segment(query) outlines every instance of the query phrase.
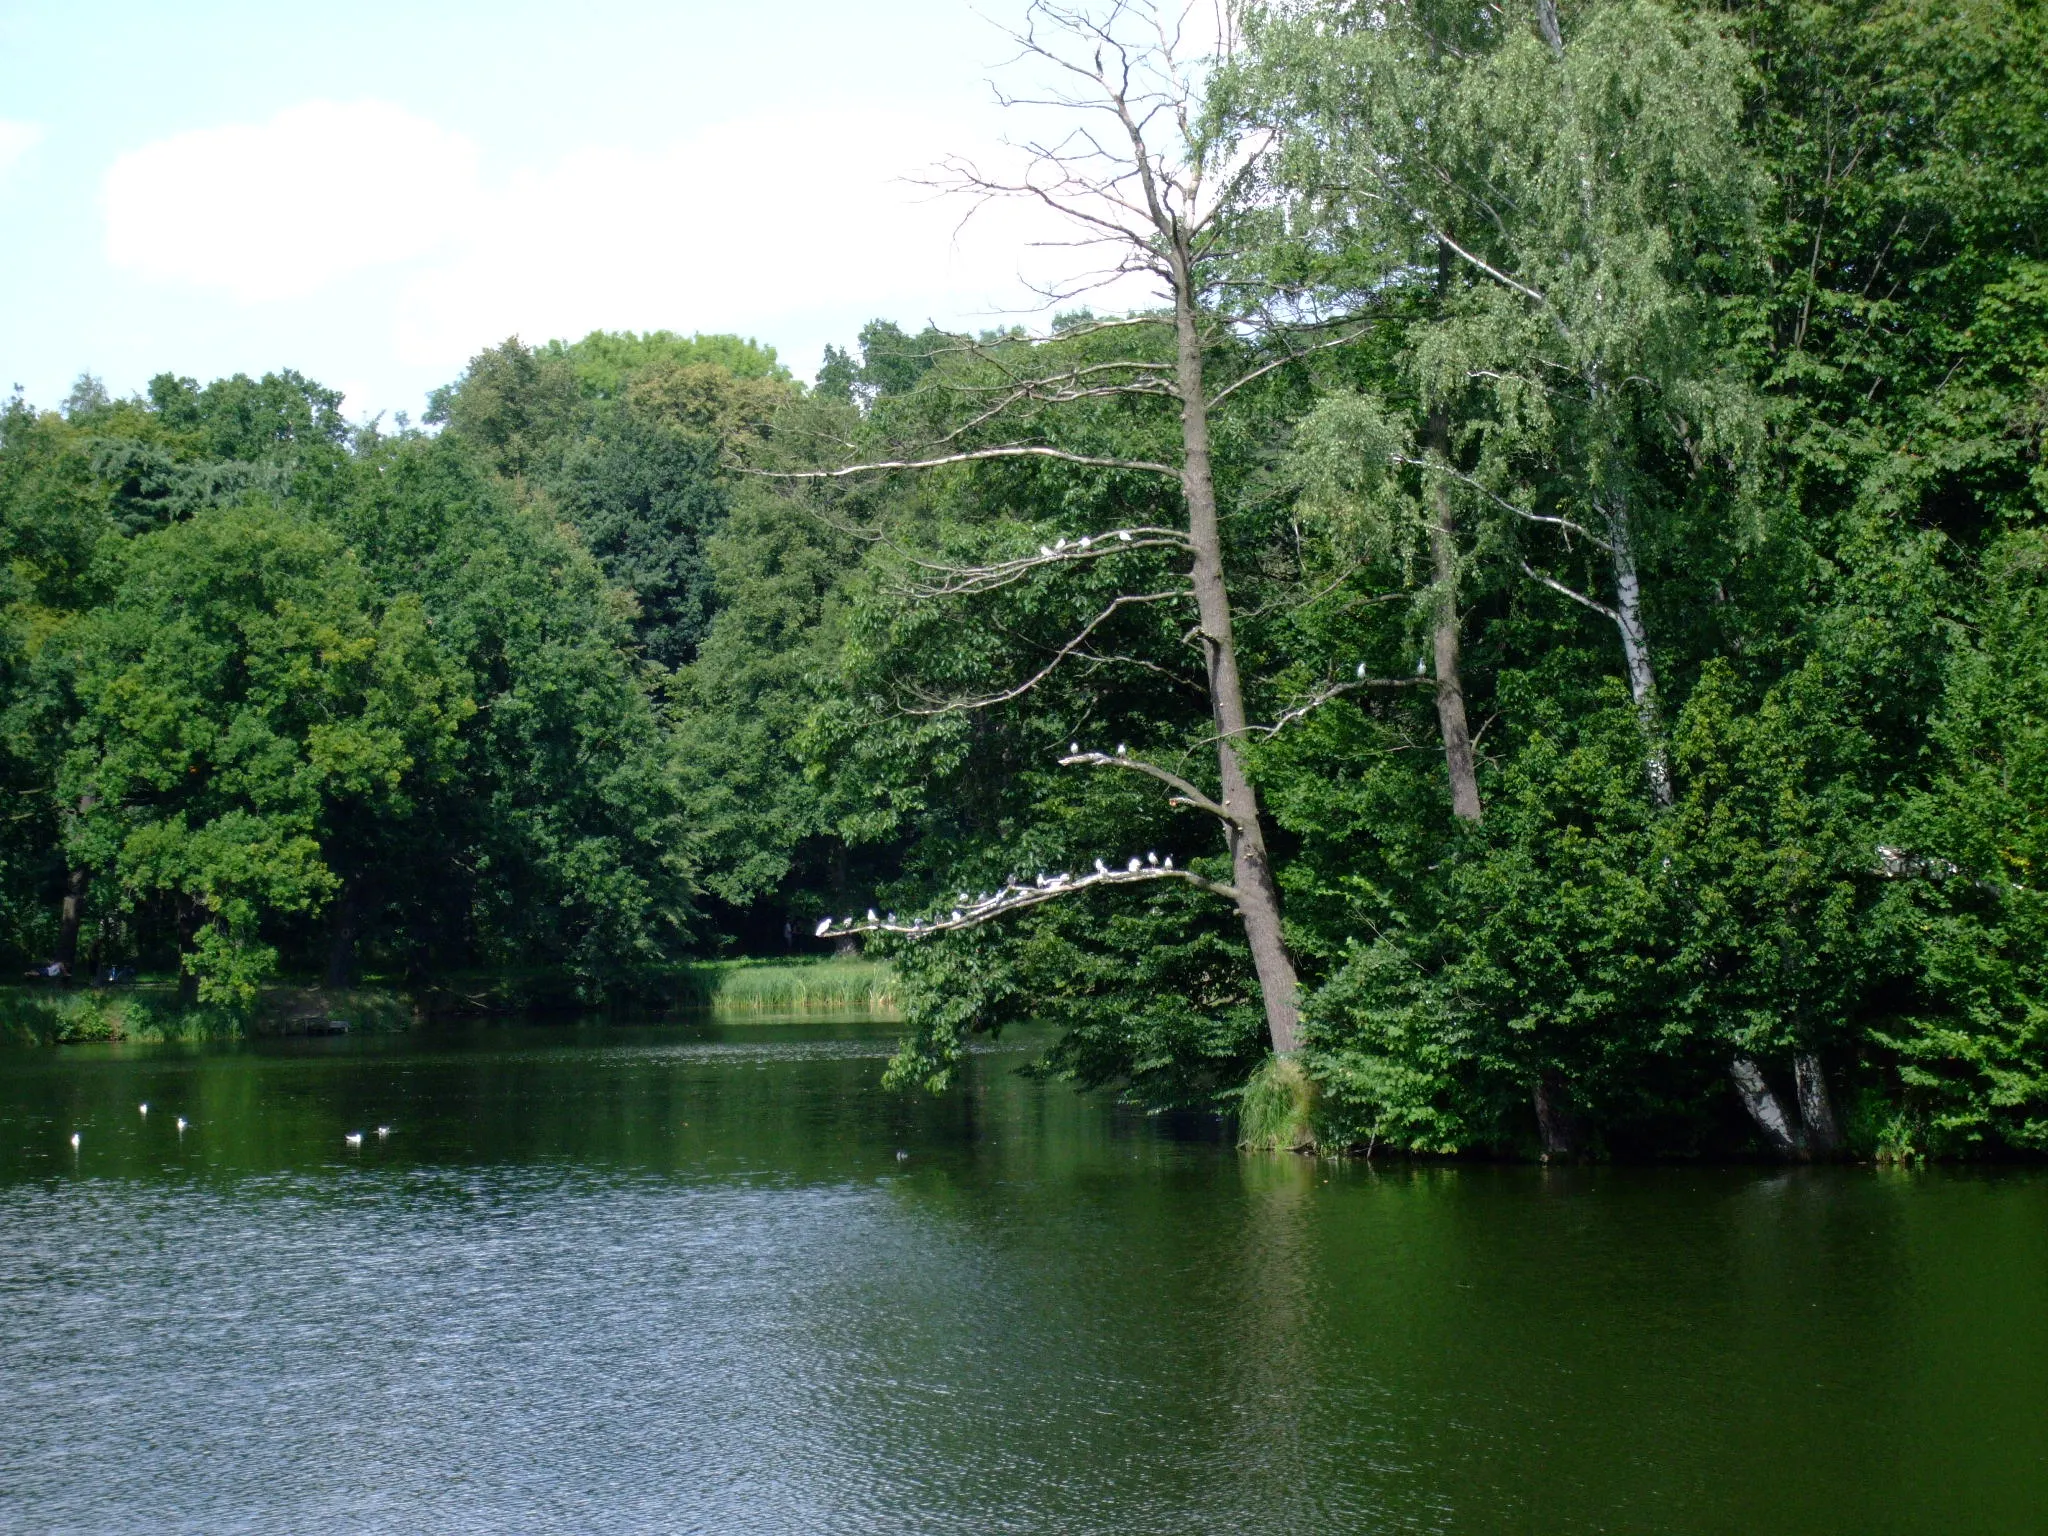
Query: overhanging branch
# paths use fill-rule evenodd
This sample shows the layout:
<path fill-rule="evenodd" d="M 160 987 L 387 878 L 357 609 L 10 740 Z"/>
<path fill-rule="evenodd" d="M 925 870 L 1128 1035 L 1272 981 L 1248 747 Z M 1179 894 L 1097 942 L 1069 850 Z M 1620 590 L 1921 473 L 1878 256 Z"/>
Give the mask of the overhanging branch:
<path fill-rule="evenodd" d="M 1520 565 L 1525 574 L 1545 586 L 1601 615 L 1619 626 L 1622 621 L 1620 615 L 1613 609 L 1571 588 L 1531 566 L 1527 561 L 1523 560 Z"/>
<path fill-rule="evenodd" d="M 912 595 L 922 598 L 966 596 L 999 589 L 1045 567 L 1159 546 L 1184 551 L 1188 546 L 1187 535 L 1176 529 L 1137 525 L 1073 539 L 1060 537 L 1050 544 L 1041 544 L 1036 554 L 982 566 L 956 566 L 910 557 L 910 563 L 919 569 L 936 573 L 942 580 L 912 588 Z"/>
<path fill-rule="evenodd" d="M 1121 747 L 1113 754 L 1094 751 L 1084 752 L 1075 747 L 1058 760 L 1062 766 L 1083 765 L 1129 769 L 1157 779 L 1176 791 L 1170 803 L 1200 809 L 1226 821 L 1232 819 L 1224 806 L 1207 796 L 1188 780 L 1159 766 L 1130 756 L 1126 748 Z"/>
<path fill-rule="evenodd" d="M 762 478 L 786 480 L 835 480 L 868 473 L 935 468 L 953 464 L 1008 458 L 1038 457 L 1086 466 L 1162 474 L 1179 481 L 1183 472 L 1176 467 L 1155 462 L 1082 454 L 1039 445 L 1011 445 L 1000 447 L 967 451 L 921 459 L 872 461 L 833 469 L 774 471 L 742 466 L 729 466 L 737 472 Z"/>
<path fill-rule="evenodd" d="M 1365 666 L 1360 665 L 1357 677 L 1327 686 L 1300 704 L 1284 711 L 1269 725 L 1247 725 L 1245 734 L 1272 737 L 1289 725 L 1300 720 L 1330 701 L 1356 690 L 1434 686 L 1434 680 L 1424 675 L 1407 678 L 1380 678 L 1368 676 Z"/>
<path fill-rule="evenodd" d="M 1233 901 L 1240 895 L 1235 887 L 1175 866 L 1171 856 L 1162 858 L 1155 851 L 1116 868 L 1096 859 L 1094 872 L 1077 876 L 1065 872 L 1041 873 L 1028 885 L 1015 877 L 994 893 L 983 892 L 971 897 L 963 891 L 951 911 L 928 917 L 900 918 L 893 912 L 883 916 L 871 908 L 863 919 L 827 917 L 814 930 L 819 939 L 861 933 L 883 933 L 922 937 L 974 927 L 1006 914 L 1101 886 L 1131 885 L 1161 880 L 1178 880 Z"/>

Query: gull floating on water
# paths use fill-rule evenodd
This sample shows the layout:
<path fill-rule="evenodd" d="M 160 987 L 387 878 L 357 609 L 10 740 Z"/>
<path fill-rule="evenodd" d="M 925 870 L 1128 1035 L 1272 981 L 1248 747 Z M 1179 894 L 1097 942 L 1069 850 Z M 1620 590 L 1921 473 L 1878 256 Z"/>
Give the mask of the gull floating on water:
<path fill-rule="evenodd" d="M 345 1144 L 351 1147 L 360 1147 L 363 1138 L 360 1132 L 345 1133 Z"/>
<path fill-rule="evenodd" d="M 176 1128 L 178 1132 L 182 1134 L 187 1127 L 188 1121 L 183 1117 L 176 1118 Z"/>
<path fill-rule="evenodd" d="M 81 1141 L 80 1133 L 74 1132 L 70 1138 L 70 1144 L 74 1151 L 80 1147 Z"/>
<path fill-rule="evenodd" d="M 144 1102 L 139 1104 L 139 1112 L 142 1116 L 146 1117 L 150 1107 Z"/>
<path fill-rule="evenodd" d="M 387 1138 L 390 1133 L 390 1127 L 381 1125 L 376 1128 L 376 1134 L 379 1139 Z"/>

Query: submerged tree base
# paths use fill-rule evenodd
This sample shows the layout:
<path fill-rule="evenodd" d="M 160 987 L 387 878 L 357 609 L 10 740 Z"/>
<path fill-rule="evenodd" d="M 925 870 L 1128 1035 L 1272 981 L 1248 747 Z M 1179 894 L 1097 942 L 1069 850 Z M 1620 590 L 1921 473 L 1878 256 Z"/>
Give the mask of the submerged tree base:
<path fill-rule="evenodd" d="M 1312 1152 L 1318 1148 L 1315 1124 L 1319 1093 L 1316 1086 L 1296 1057 L 1276 1055 L 1268 1058 L 1247 1083 L 1241 1095 L 1238 1116 L 1239 1146 L 1242 1150 Z"/>

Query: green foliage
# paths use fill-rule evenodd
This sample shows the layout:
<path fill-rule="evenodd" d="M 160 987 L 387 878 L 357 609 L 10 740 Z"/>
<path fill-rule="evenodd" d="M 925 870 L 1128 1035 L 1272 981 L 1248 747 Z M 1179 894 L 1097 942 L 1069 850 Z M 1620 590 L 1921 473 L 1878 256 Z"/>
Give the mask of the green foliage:
<path fill-rule="evenodd" d="M 696 661 L 685 674 L 676 725 L 679 767 L 703 857 L 705 885 L 719 898 L 738 907 L 775 898 L 803 861 L 811 887 L 844 884 L 845 848 L 825 846 L 835 822 L 833 784 L 812 773 L 798 746 L 808 723 L 829 692 L 835 665 L 843 581 L 855 555 L 848 540 L 769 494 L 742 495 L 729 522 L 709 542 L 706 554 L 723 601 Z M 798 897 L 798 918 L 809 925 L 821 913 L 816 898 Z"/>
<path fill-rule="evenodd" d="M 1987 588 L 1974 632 L 1952 655 L 1949 685 L 1933 729 L 1941 764 L 1928 785 L 1903 806 L 1892 836 L 1910 872 L 1920 971 L 1914 1002 L 1878 1029 L 1878 1039 L 1897 1053 L 1912 1123 L 1911 1149 L 1950 1153 L 2006 1144 L 2038 1151 L 2048 1147 L 2048 895 L 2042 881 L 2048 866 L 2048 535 L 2035 530 L 2003 540 L 1987 553 Z"/>
<path fill-rule="evenodd" d="M 116 989 L 80 988 L 53 990 L 41 985 L 0 988 L 0 1041 L 25 1045 L 55 1045 L 96 1042 L 189 1043 L 328 1031 L 333 1020 L 343 1020 L 351 1033 L 395 1033 L 417 1024 L 417 1011 L 408 997 L 383 990 L 331 991 L 267 986 L 247 1007 L 182 1002 L 175 986 L 150 983 Z"/>
<path fill-rule="evenodd" d="M 518 477 L 553 466 L 584 412 L 583 390 L 574 366 L 563 353 L 530 350 L 515 336 L 473 358 L 461 382 L 433 392 L 426 417 L 470 446 L 488 467 L 504 475 Z"/>
<path fill-rule="evenodd" d="M 946 911 L 967 892 L 1156 851 L 1213 880 L 1229 868 L 1215 823 L 1140 774 L 1058 764 L 1071 743 L 1140 757 L 1214 796 L 1214 722 L 1178 545 L 1137 538 L 1034 564 L 1111 531 L 1177 521 L 1181 453 L 1167 317 L 1063 315 L 1045 339 L 871 323 L 804 388 L 757 342 L 651 331 L 487 348 L 432 404 L 439 436 L 347 427 L 334 394 L 291 372 L 205 385 L 166 374 L 128 401 L 83 378 L 60 412 L 0 412 L 0 781 L 0 942 L 25 963 L 52 950 L 61 892 L 88 889 L 84 957 L 179 966 L 222 1018 L 260 1011 L 267 978 L 372 965 L 502 1000 L 711 995 L 738 1007 L 832 1006 L 885 984 L 910 1026 L 891 1081 L 943 1085 L 978 1035 L 1031 1019 L 1057 1029 L 1038 1069 L 1154 1104 L 1236 1109 L 1246 1141 L 1454 1153 L 1538 1150 L 1537 1093 L 1594 1154 L 1742 1153 L 1758 1146 L 1727 1077 L 1738 1053 L 1780 1085 L 1818 1065 L 1856 1152 L 1894 1157 L 2048 1151 L 2048 544 L 2048 35 L 2027 0 L 1781 0 L 1740 11 L 1640 0 L 1567 6 L 1554 47 L 1531 10 L 1315 2 L 1258 9 L 1194 131 L 1249 174 L 1222 227 L 1211 380 L 1262 367 L 1209 413 L 1224 552 L 1257 781 L 1304 998 L 1305 1051 L 1271 1062 L 1240 922 L 1224 900 L 1181 882 L 1105 888 L 859 961 L 769 968 L 684 957 L 811 953 L 818 916 Z M 1453 615 L 1483 818 L 1451 815 L 1436 684 Z M 1022 443 L 1068 456 L 965 460 L 928 473 L 787 481 L 777 474 Z"/>
<path fill-rule="evenodd" d="M 686 337 L 664 330 L 642 333 L 593 331 L 576 343 L 551 342 L 539 351 L 546 357 L 559 357 L 570 363 L 586 395 L 609 400 L 623 398 L 634 376 L 660 364 L 676 368 L 711 367 L 737 379 L 788 382 L 791 375 L 777 360 L 774 349 L 737 336 L 696 334 Z"/>
<path fill-rule="evenodd" d="M 417 824 L 366 829 L 384 847 L 434 848 L 439 890 L 388 881 L 384 890 L 417 938 L 414 960 L 447 963 L 463 955 L 567 962 L 593 978 L 652 959 L 680 937 L 691 918 L 691 858 L 668 744 L 652 691 L 631 653 L 630 610 L 586 553 L 535 509 L 517 507 L 465 459 L 456 443 L 393 444 L 340 515 L 345 536 L 384 581 L 417 592 L 439 647 L 462 672 L 477 713 L 462 735 L 459 783 Z M 460 913 L 452 928 L 419 908 Z"/>
<path fill-rule="evenodd" d="M 339 882 L 322 853 L 322 836 L 347 819 L 404 816 L 453 754 L 456 731 L 471 708 L 430 640 L 417 598 L 377 604 L 361 571 L 333 536 L 288 513 L 254 507 L 206 512 L 114 550 L 110 597 L 68 634 L 65 651 L 80 709 L 57 781 L 59 800 L 82 807 L 66 832 L 67 853 L 77 864 L 108 870 L 124 904 L 168 903 L 195 944 L 186 959 L 205 1002 L 247 1003 L 276 960 L 275 950 L 256 937 L 263 914 L 301 914 L 321 906 Z"/>
<path fill-rule="evenodd" d="M 586 438 L 567 454 L 561 476 L 561 498 L 588 547 L 613 583 L 632 592 L 640 605 L 633 625 L 645 655 L 668 667 L 691 660 L 709 625 L 712 593 L 704 546 L 727 512 L 727 497 L 718 477 L 716 438 L 690 437 L 627 417 L 602 437 Z"/>

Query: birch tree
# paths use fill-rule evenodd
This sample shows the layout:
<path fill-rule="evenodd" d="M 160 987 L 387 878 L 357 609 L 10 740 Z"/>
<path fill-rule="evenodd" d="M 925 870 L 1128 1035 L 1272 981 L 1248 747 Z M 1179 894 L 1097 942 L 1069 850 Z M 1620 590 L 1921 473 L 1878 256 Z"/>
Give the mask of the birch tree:
<path fill-rule="evenodd" d="M 1644 732 L 1647 786 L 1660 805 L 1672 801 L 1644 554 L 1661 505 L 1674 499 L 1663 464 L 1681 464 L 1679 491 L 1740 450 L 1754 413 L 1714 346 L 1718 302 L 1743 275 L 1761 183 L 1739 135 L 1745 65 L 1740 49 L 1706 22 L 1635 0 L 1589 8 L 1568 36 L 1551 1 L 1467 10 L 1418 0 L 1369 5 L 1320 0 L 1258 11 L 1250 56 L 1232 78 L 1240 110 L 1265 119 L 1275 137 L 1269 190 L 1303 240 L 1322 246 L 1329 271 L 1353 285 L 1435 284 L 1432 319 L 1414 335 L 1410 368 L 1427 422 L 1419 440 L 1387 446 L 1389 461 L 1418 467 L 1431 490 L 1440 583 L 1455 563 L 1456 503 L 1490 527 L 1480 537 L 1520 575 L 1610 623 Z"/>
<path fill-rule="evenodd" d="M 1748 66 L 1739 46 L 1710 23 L 1646 0 L 1590 5 L 1564 24 L 1552 0 L 1468 10 L 1419 0 L 1367 5 L 1318 0 L 1259 10 L 1250 55 L 1232 81 L 1243 111 L 1273 128 L 1270 194 L 1333 272 L 1353 284 L 1431 285 L 1427 319 L 1412 330 L 1410 369 L 1426 426 L 1405 439 L 1376 418 L 1327 403 L 1315 424 L 1359 454 L 1419 472 L 1428 489 L 1442 613 L 1453 622 L 1459 504 L 1477 526 L 1474 554 L 1611 625 L 1643 740 L 1644 786 L 1660 812 L 1675 800 L 1650 589 L 1653 553 L 1675 550 L 1683 518 L 1729 519 L 1760 414 L 1727 346 L 1726 302 L 1760 271 L 1753 224 L 1765 187 L 1740 131 Z M 1754 1060 L 1738 1051 L 1730 1077 L 1772 1146 L 1789 1150 L 1797 1136 Z M 1539 1074 L 1532 1088 L 1546 1152 L 1569 1149 L 1562 1086 Z M 1802 1057 L 1798 1076 L 1818 1142 L 1833 1140 L 1816 1064 Z M 1718 526 L 1705 536 L 1742 539 L 1742 527 Z"/>

